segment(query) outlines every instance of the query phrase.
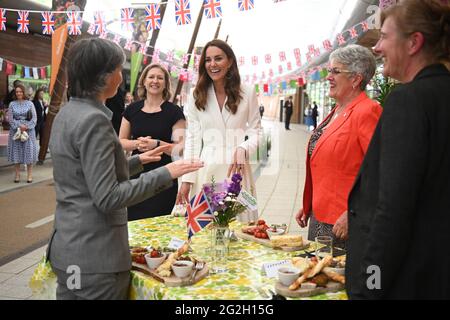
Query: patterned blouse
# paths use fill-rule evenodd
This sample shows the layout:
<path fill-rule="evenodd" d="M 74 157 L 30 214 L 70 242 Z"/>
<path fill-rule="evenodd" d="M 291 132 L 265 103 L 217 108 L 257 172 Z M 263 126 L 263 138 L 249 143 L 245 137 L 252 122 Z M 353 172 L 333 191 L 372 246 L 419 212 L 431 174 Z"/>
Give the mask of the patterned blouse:
<path fill-rule="evenodd" d="M 321 123 L 318 127 L 313 133 L 310 139 L 310 141 L 308 151 L 309 156 L 311 157 L 320 138 L 323 134 L 327 126 L 333 118 L 335 112 L 335 108 L 332 112 L 331 116 L 328 117 L 325 121 Z"/>

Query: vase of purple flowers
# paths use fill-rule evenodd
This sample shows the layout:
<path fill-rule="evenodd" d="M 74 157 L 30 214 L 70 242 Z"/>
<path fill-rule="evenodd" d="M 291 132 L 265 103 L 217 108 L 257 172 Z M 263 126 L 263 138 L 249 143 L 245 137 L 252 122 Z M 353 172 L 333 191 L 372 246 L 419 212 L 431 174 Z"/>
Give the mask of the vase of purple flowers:
<path fill-rule="evenodd" d="M 241 191 L 242 176 L 239 174 L 233 174 L 231 182 L 225 181 L 220 183 L 216 183 L 213 176 L 212 184 L 206 184 L 203 188 L 211 208 L 214 215 L 214 219 L 212 224 L 211 241 L 212 267 L 211 269 L 212 273 L 218 273 L 227 272 L 226 264 L 228 257 L 230 237 L 231 233 L 228 225 L 237 218 L 236 217 L 248 208 L 239 202 L 238 198 Z"/>

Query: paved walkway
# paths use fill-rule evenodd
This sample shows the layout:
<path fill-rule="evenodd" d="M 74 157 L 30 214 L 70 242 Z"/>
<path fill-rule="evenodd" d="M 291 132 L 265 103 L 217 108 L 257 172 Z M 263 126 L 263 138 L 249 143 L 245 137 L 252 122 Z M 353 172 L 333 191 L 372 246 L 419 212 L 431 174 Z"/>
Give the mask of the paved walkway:
<path fill-rule="evenodd" d="M 261 216 L 267 223 L 288 224 L 290 233 L 299 233 L 306 237 L 306 230 L 302 230 L 295 221 L 295 215 L 301 206 L 305 167 L 305 152 L 309 134 L 305 126 L 291 125 L 292 131 L 284 131 L 284 124 L 264 120 L 263 124 L 266 130 L 271 130 L 272 148 L 268 164 L 261 171 L 256 183 L 259 208 Z M 31 290 L 27 285 L 37 264 L 45 252 L 44 246 L 0 267 L 0 299 L 31 299 Z M 16 186 L 12 181 L 13 177 L 12 168 L 0 168 L 0 192 L 6 192 L 15 188 L 27 186 Z M 34 175 L 34 183 L 52 178 L 51 163 L 47 161 L 45 165 L 36 167 Z"/>

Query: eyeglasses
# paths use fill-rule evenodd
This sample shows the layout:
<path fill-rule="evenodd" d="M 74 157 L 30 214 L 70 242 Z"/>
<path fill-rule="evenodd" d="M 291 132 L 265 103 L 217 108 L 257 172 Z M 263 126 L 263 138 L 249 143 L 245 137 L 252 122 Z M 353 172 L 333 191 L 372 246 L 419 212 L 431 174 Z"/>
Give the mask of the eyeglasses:
<path fill-rule="evenodd" d="M 336 68 L 328 68 L 327 70 L 329 74 L 336 75 L 343 73 L 353 73 L 352 71 L 346 70 L 339 70 L 341 69 L 334 67 Z"/>

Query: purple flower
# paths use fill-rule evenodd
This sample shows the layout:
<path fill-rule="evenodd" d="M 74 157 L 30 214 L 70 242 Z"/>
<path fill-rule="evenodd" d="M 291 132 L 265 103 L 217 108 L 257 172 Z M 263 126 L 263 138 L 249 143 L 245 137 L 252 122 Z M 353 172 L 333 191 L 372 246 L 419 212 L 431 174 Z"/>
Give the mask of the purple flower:
<path fill-rule="evenodd" d="M 233 174 L 232 178 L 232 182 L 240 184 L 242 181 L 243 180 L 241 175 L 238 173 L 234 173 L 236 174 Z"/>

